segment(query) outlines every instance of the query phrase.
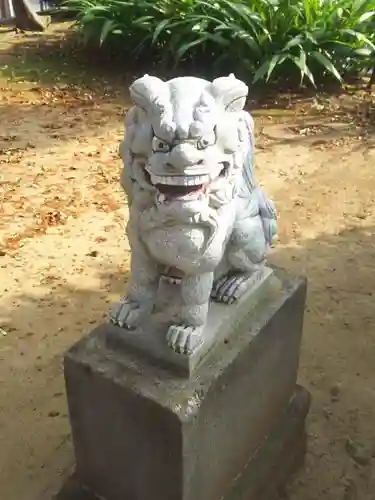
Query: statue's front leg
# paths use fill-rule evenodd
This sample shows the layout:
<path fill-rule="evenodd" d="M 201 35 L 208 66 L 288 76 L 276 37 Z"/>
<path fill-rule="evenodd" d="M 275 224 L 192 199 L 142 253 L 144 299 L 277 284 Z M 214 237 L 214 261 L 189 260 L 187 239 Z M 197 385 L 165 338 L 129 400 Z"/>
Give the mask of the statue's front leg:
<path fill-rule="evenodd" d="M 123 328 L 130 329 L 136 328 L 143 320 L 149 316 L 154 307 L 156 294 L 159 282 L 159 272 L 157 263 L 149 256 L 141 242 L 132 245 L 131 275 L 126 296 L 122 297 L 120 301 L 111 309 L 109 316 L 109 320 L 114 324 Z"/>
<path fill-rule="evenodd" d="M 190 276 L 182 279 L 180 286 L 181 307 L 178 316 L 178 321 L 169 327 L 167 338 L 168 345 L 174 350 L 179 353 L 190 355 L 201 345 L 204 339 L 204 330 L 208 313 L 209 302 L 213 281 L 213 273 L 209 272 L 198 275 Z"/>

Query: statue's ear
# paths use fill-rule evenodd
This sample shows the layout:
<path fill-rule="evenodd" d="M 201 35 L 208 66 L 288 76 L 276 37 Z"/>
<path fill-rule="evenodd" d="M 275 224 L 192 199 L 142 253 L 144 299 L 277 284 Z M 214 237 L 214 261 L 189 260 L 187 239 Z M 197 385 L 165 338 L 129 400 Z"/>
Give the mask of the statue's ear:
<path fill-rule="evenodd" d="M 227 77 L 221 77 L 214 80 L 209 89 L 210 94 L 214 97 L 217 102 L 221 102 L 227 111 L 234 112 L 242 111 L 244 107 L 248 93 L 248 88 L 246 84 L 240 80 L 236 79 L 234 75 L 232 74 Z"/>
<path fill-rule="evenodd" d="M 134 104 L 147 111 L 162 112 L 168 105 L 170 100 L 169 85 L 158 78 L 146 75 L 136 80 L 130 87 L 130 94 Z"/>

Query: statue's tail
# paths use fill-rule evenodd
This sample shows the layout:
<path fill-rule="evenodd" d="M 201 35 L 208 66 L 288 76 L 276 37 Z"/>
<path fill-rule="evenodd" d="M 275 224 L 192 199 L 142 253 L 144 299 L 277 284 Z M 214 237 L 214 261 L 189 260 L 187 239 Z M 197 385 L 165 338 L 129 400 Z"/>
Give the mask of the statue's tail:
<path fill-rule="evenodd" d="M 257 186 L 253 166 L 254 142 L 254 122 L 251 116 L 248 112 L 244 111 L 243 110 L 242 115 L 246 130 L 246 152 L 243 173 L 244 187 L 247 192 L 251 194 Z"/>
<path fill-rule="evenodd" d="M 254 143 L 254 122 L 250 114 L 244 111 L 243 114 L 243 119 L 246 125 L 247 139 L 247 149 L 244 163 L 243 176 L 244 183 L 243 190 L 247 195 L 252 197 L 256 196 L 259 209 L 259 214 L 262 220 L 266 240 L 270 245 L 276 233 L 276 227 L 277 213 L 274 203 L 267 196 L 261 188 L 257 185 L 253 165 Z"/>
<path fill-rule="evenodd" d="M 257 194 L 259 210 L 259 213 L 262 220 L 263 227 L 265 238 L 268 244 L 271 245 L 277 231 L 277 214 L 275 206 L 272 200 L 271 200 L 265 195 L 264 191 L 257 187 Z"/>

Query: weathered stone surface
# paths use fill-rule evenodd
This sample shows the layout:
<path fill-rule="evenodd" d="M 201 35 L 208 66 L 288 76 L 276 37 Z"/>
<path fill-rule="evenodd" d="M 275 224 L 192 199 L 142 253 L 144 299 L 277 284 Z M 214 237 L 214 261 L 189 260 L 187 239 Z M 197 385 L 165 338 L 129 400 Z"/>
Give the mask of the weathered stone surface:
<path fill-rule="evenodd" d="M 224 500 L 270 500 L 284 498 L 285 487 L 287 482 L 291 477 L 304 463 L 307 441 L 305 426 L 305 421 L 310 405 L 310 394 L 303 388 L 298 386 L 285 411 L 281 415 L 262 445 L 258 448 L 234 483 L 229 494 Z"/>
<path fill-rule="evenodd" d="M 285 498 L 284 493 L 286 483 L 291 477 L 304 463 L 306 444 L 305 419 L 309 409 L 310 401 L 310 394 L 301 387 L 297 386 L 296 390 L 287 407 L 262 445 L 258 448 L 234 482 L 230 491 L 224 500 L 279 500 Z M 75 473 L 64 485 L 57 495 L 47 500 L 97 500 L 96 496 L 84 488 L 80 482 L 78 477 Z M 125 498 L 122 500 L 132 500 Z"/>
<path fill-rule="evenodd" d="M 130 352 L 109 349 L 107 327 L 97 330 L 74 346 L 67 354 L 65 360 L 65 372 L 78 478 L 88 489 L 109 500 L 209 500 L 249 498 L 233 490 L 236 479 L 247 468 L 246 475 L 259 476 L 250 458 L 261 455 L 266 436 L 271 436 L 295 391 L 306 287 L 304 279 L 287 277 L 277 272 L 283 283 L 283 296 L 259 304 L 246 327 L 234 333 L 228 341 L 220 341 L 191 378 L 182 378 Z M 292 439 L 303 440 L 303 419 L 300 415 L 300 424 Z M 285 457 L 275 444 L 274 459 Z M 280 446 L 284 446 L 288 439 L 280 437 Z M 251 490 L 252 481 L 244 489 Z M 260 471 L 267 466 L 258 465 Z"/>

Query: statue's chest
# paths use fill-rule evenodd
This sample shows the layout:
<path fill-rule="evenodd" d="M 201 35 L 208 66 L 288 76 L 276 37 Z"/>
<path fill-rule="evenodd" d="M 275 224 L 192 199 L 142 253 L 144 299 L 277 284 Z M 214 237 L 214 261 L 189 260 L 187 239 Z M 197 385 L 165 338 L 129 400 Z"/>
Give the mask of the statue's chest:
<path fill-rule="evenodd" d="M 200 226 L 193 227 L 181 224 L 181 225 L 168 226 L 154 229 L 148 232 L 142 233 L 142 238 L 153 258 L 159 262 L 168 266 L 172 266 L 188 274 L 198 272 L 213 271 L 220 261 L 222 257 L 225 245 L 225 241 L 230 230 L 228 224 L 220 224 L 214 230 L 210 227 Z"/>

